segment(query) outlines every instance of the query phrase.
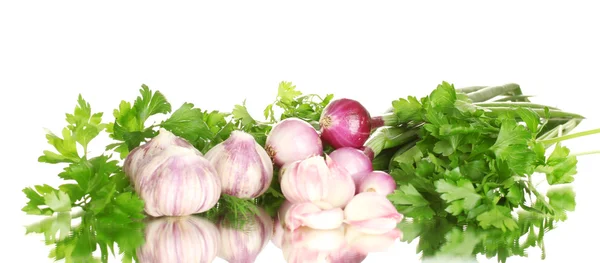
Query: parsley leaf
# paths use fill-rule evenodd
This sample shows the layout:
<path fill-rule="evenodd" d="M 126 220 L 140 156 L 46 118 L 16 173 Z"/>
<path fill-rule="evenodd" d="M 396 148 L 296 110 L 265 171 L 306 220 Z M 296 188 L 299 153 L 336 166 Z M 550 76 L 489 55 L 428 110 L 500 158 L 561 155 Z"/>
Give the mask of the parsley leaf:
<path fill-rule="evenodd" d="M 204 120 L 204 114 L 200 108 L 194 108 L 194 104 L 190 103 L 184 103 L 181 107 L 171 114 L 169 118 L 161 123 L 160 126 L 170 131 L 177 136 L 182 137 L 193 145 L 197 145 L 200 140 L 204 140 L 210 138 L 212 138 L 213 134 L 208 125 Z"/>
<path fill-rule="evenodd" d="M 454 202 L 456 205 L 449 207 L 447 211 L 455 215 L 457 215 L 465 210 L 469 210 L 473 209 L 477 205 L 481 198 L 481 197 L 475 190 L 472 184 L 469 180 L 463 179 L 458 180 L 456 184 L 451 181 L 447 179 L 442 179 L 435 182 L 435 186 L 437 191 L 441 194 L 441 198 L 448 202 L 452 204 Z M 457 200 L 463 201 L 458 203 Z"/>
<path fill-rule="evenodd" d="M 120 154 L 123 159 L 128 153 L 147 139 L 155 136 L 156 132 L 150 127 L 145 126 L 146 120 L 151 116 L 158 114 L 165 114 L 171 112 L 171 106 L 167 101 L 163 94 L 158 91 L 152 92 L 146 85 L 142 85 L 140 92 L 141 96 L 137 97 L 133 105 L 126 101 L 121 102 L 118 109 L 115 109 L 113 113 L 115 120 L 108 128 L 110 137 L 121 142 L 109 145 L 106 150 L 113 149 Z"/>
<path fill-rule="evenodd" d="M 48 143 L 55 148 L 57 152 L 45 151 L 43 155 L 38 158 L 38 162 L 53 163 L 69 163 L 76 162 L 81 158 L 87 154 L 87 148 L 90 141 L 106 128 L 106 124 L 102 124 L 102 117 L 103 113 L 92 113 L 90 104 L 85 101 L 81 95 L 78 96 L 78 105 L 76 106 L 73 114 L 66 114 L 66 119 L 69 125 L 62 130 L 62 138 L 49 131 L 46 136 Z M 81 157 L 77 150 L 77 144 L 81 145 L 84 151 Z"/>
<path fill-rule="evenodd" d="M 540 172 L 545 173 L 548 183 L 552 185 L 559 184 L 563 184 L 570 183 L 574 181 L 574 176 L 577 172 L 576 170 L 577 160 L 575 156 L 569 155 L 570 152 L 568 148 L 560 145 L 560 143 L 555 146 L 553 151 L 548 158 L 545 165 L 537 167 L 536 171 Z"/>
<path fill-rule="evenodd" d="M 495 206 L 490 210 L 485 212 L 476 217 L 481 227 L 486 228 L 493 226 L 497 228 L 502 229 L 502 231 L 511 230 L 509 231 L 515 230 L 518 226 L 516 222 L 510 213 L 512 213 L 508 207 L 500 206 Z"/>
<path fill-rule="evenodd" d="M 392 203 L 396 205 L 397 209 L 402 213 L 407 216 L 417 218 L 432 218 L 435 212 L 429 207 L 429 202 L 419 193 L 415 187 L 410 184 L 405 185 L 401 185 L 398 189 L 388 196 L 388 198 Z"/>

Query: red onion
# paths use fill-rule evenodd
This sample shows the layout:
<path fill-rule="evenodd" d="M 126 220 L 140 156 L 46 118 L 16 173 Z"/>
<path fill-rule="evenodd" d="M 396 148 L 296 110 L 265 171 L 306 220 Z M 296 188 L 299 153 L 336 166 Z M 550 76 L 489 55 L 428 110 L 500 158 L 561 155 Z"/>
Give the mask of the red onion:
<path fill-rule="evenodd" d="M 287 118 L 275 125 L 266 139 L 265 149 L 276 165 L 281 166 L 293 162 L 305 159 L 312 156 L 322 155 L 323 149 L 322 142 L 316 130 L 307 122 L 297 118 Z"/>
<path fill-rule="evenodd" d="M 358 148 L 362 147 L 370 135 L 371 129 L 371 118 L 369 112 L 357 101 L 344 98 L 330 102 L 323 111 L 319 122 L 321 127 L 321 138 L 327 143 L 335 148 L 348 147 Z"/>
<path fill-rule="evenodd" d="M 335 150 L 329 154 L 330 158 L 339 165 L 346 169 L 346 170 L 350 175 L 353 179 L 356 185 L 364 176 L 373 171 L 372 163 L 368 156 L 362 151 L 351 147 L 343 147 Z"/>

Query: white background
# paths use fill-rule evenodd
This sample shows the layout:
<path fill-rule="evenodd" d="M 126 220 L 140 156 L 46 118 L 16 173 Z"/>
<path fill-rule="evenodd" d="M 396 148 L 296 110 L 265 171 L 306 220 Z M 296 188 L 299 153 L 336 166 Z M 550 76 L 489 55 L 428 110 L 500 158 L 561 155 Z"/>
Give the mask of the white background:
<path fill-rule="evenodd" d="M 94 4 L 77 1 L 47 1 L 36 3 L 21 1 L 3 1 L 0 6 L 0 134 L 3 141 L 0 152 L 3 217 L 2 257 L 20 262 L 50 262 L 40 236 L 24 236 L 24 224 L 33 221 L 19 210 L 26 203 L 21 189 L 26 186 L 45 183 L 57 186 L 60 165 L 38 164 L 37 158 L 47 147 L 43 127 L 58 133 L 64 126 L 64 113 L 72 111 L 79 93 L 92 104 L 93 111 L 104 111 L 109 118 L 121 99 L 134 100 L 141 83 L 164 93 L 175 108 L 187 100 L 204 109 L 230 110 L 233 105 L 245 99 L 257 118 L 263 107 L 274 99 L 278 82 L 291 81 L 305 93 L 333 93 L 337 96 L 358 99 L 375 114 L 386 109 L 393 99 L 410 95 L 423 96 L 444 80 L 459 86 L 503 84 L 509 82 L 519 83 L 526 93 L 536 95 L 535 100 L 588 116 L 577 131 L 600 127 L 597 92 L 600 67 L 600 18 L 597 7 L 590 2 L 570 1 L 561 4 L 550 1 L 503 1 L 497 4 L 483 4 L 479 1 L 425 2 L 418 4 L 394 4 L 382 1 L 338 2 L 305 1 L 294 4 L 271 2 L 196 4 L 190 2 L 150 3 L 127 1 L 104 1 Z M 594 258 L 598 234 L 596 209 L 599 155 L 581 157 L 576 182 L 577 208 L 568 221 L 547 235 L 548 262 L 561 262 L 575 258 Z M 369 256 L 365 262 L 415 262 L 419 260 L 412 245 L 397 243 L 390 253 Z M 600 149 L 600 135 L 567 142 L 574 152 Z M 280 251 L 269 245 L 257 262 L 278 262 L 281 258 Z M 527 262 L 538 260 L 540 255 L 535 249 Z M 105 141 L 101 141 L 92 149 L 100 149 Z"/>

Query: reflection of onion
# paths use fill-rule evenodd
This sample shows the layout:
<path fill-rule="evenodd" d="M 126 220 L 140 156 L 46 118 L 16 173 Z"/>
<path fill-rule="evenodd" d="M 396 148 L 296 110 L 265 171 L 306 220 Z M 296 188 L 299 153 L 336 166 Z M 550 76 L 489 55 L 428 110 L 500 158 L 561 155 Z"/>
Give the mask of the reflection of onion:
<path fill-rule="evenodd" d="M 254 262 L 259 254 L 265 247 L 271 239 L 273 232 L 273 222 L 271 218 L 263 209 L 259 208 L 259 213 L 249 218 L 240 229 L 238 229 L 224 225 L 224 221 L 219 222 L 218 225 L 221 237 L 221 243 L 218 255 L 221 258 L 231 263 L 242 262 Z"/>
<path fill-rule="evenodd" d="M 183 217 L 164 217 L 152 220 L 147 226 L 145 232 L 145 243 L 137 252 L 139 262 L 144 263 L 157 263 L 168 262 L 172 263 L 203 262 L 212 262 L 217 255 L 219 240 L 219 233 L 214 224 L 207 220 L 194 216 L 187 216 Z"/>

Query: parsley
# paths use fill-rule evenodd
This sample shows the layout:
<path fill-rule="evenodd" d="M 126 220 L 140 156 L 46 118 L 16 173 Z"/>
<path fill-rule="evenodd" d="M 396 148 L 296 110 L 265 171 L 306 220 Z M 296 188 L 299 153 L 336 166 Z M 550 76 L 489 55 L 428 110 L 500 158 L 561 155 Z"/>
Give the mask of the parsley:
<path fill-rule="evenodd" d="M 574 181 L 577 160 L 566 147 L 556 144 L 552 153 L 547 156 L 546 148 L 562 140 L 591 134 L 596 131 L 560 137 L 561 133 L 571 131 L 579 122 L 580 115 L 563 112 L 558 109 L 526 102 L 516 102 L 513 110 L 507 110 L 510 102 L 479 104 L 472 102 L 469 96 L 457 92 L 452 84 L 444 82 L 427 96 L 420 99 L 410 97 L 393 101 L 394 113 L 401 123 L 399 127 L 389 127 L 385 130 L 400 132 L 400 136 L 376 138 L 372 141 L 382 140 L 381 145 L 396 145 L 397 153 L 390 158 L 389 172 L 398 182 L 399 188 L 388 197 L 401 212 L 410 217 L 421 220 L 430 219 L 435 216 L 448 216 L 459 223 L 474 224 L 485 229 L 497 229 L 503 232 L 509 232 L 519 228 L 513 212 L 523 210 L 554 220 L 566 220 L 565 211 L 575 210 L 574 195 L 567 191 L 561 192 L 552 189 L 546 194 L 539 192 L 533 182 L 535 173 L 546 174 L 546 183 L 552 186 L 569 184 Z M 411 133 L 419 134 L 416 138 L 397 144 L 398 138 Z M 506 87 L 513 90 L 514 84 Z M 493 92 L 501 92 L 494 87 Z"/>

